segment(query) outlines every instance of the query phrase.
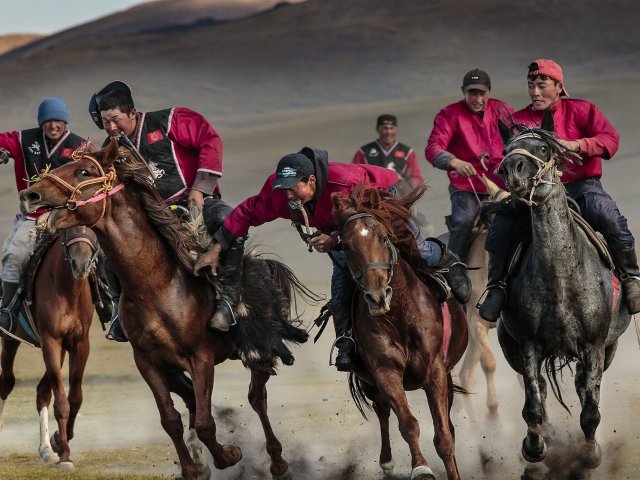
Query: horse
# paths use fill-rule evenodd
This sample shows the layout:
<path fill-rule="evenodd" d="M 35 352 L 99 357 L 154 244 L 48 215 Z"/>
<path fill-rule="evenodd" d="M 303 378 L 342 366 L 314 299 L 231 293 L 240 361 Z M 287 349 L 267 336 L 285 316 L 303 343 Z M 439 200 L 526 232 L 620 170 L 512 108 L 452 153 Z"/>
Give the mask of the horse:
<path fill-rule="evenodd" d="M 169 209 L 158 194 L 148 165 L 114 139 L 98 153 L 86 155 L 54 170 L 20 194 L 22 210 L 29 211 L 42 207 L 49 207 L 51 212 L 40 217 L 38 224 L 49 231 L 74 225 L 90 225 L 96 233 L 101 246 L 121 284 L 120 313 L 122 325 L 132 346 L 136 366 L 153 393 L 163 426 L 173 443 L 179 459 L 182 479 L 195 480 L 208 475 L 208 465 L 194 462 L 183 439 L 183 426 L 180 414 L 175 408 L 169 392 L 175 392 L 183 399 L 189 411 L 189 427 L 210 451 L 216 468 L 223 469 L 236 464 L 243 457 L 240 448 L 234 445 L 221 445 L 216 438 L 216 425 L 211 410 L 215 365 L 228 359 L 241 359 L 250 370 L 249 403 L 259 416 L 266 439 L 266 449 L 271 459 L 270 470 L 274 479 L 290 478 L 288 463 L 282 456 L 282 445 L 273 432 L 267 412 L 267 381 L 274 372 L 279 359 L 288 366 L 295 360 L 284 342 L 304 343 L 308 336 L 305 330 L 293 324 L 290 317 L 292 295 L 308 292 L 289 268 L 278 261 L 251 256 L 244 256 L 243 305 L 239 306 L 239 321 L 229 332 L 210 331 L 206 326 L 215 309 L 215 292 L 212 286 L 193 274 L 194 252 L 203 252 L 203 248 Z"/>
<path fill-rule="evenodd" d="M 30 310 L 39 338 L 46 371 L 37 387 L 36 405 L 40 421 L 40 443 L 38 452 L 45 464 L 56 462 L 60 468 L 69 469 L 74 467 L 70 454 L 69 442 L 74 436 L 75 421 L 83 400 L 82 389 L 82 380 L 89 353 L 89 332 L 92 322 L 94 307 L 89 275 L 94 267 L 99 250 L 95 233 L 84 227 L 74 227 L 65 230 L 47 242 L 43 256 L 39 260 L 33 281 Z M 15 384 L 13 367 L 20 341 L 12 338 L 4 338 L 2 344 L 2 351 L 0 355 L 0 430 L 3 423 L 2 413 L 5 403 Z M 49 439 L 48 412 L 52 391 L 54 396 L 54 412 L 58 428 Z M 67 352 L 69 356 L 69 394 L 65 392 L 62 374 L 63 361 Z M 22 338 L 30 338 L 26 328 L 20 324 L 15 335 Z M 36 268 L 32 260 L 30 267 Z"/>
<path fill-rule="evenodd" d="M 622 302 L 612 264 L 605 262 L 606 255 L 598 250 L 573 218 L 564 187 L 560 181 L 560 171 L 572 160 L 571 155 L 553 136 L 553 125 L 546 117 L 540 129 L 515 126 L 515 132 L 501 124 L 501 133 L 506 146 L 499 170 L 513 199 L 528 205 L 531 217 L 531 240 L 520 259 L 520 266 L 510 277 L 507 300 L 497 325 L 499 343 L 509 365 L 524 377 L 525 401 L 522 414 L 527 426 L 527 433 L 522 443 L 522 454 L 528 462 L 540 462 L 545 458 L 547 449 L 543 436 L 547 431 L 548 419 L 546 409 L 547 382 L 542 373 L 543 366 L 555 396 L 566 410 L 557 380 L 557 372 L 572 361 L 576 361 L 575 388 L 581 404 L 580 425 L 584 435 L 584 444 L 580 446 L 579 458 L 584 468 L 596 468 L 602 460 L 602 451 L 594 435 L 600 422 L 599 404 L 602 375 L 612 362 L 619 337 L 629 325 L 630 317 Z"/>
<path fill-rule="evenodd" d="M 420 449 L 419 440 L 419 423 L 410 410 L 405 391 L 422 389 L 426 394 L 434 425 L 434 443 L 438 454 L 444 462 L 449 479 L 460 479 L 455 454 L 454 428 L 450 416 L 454 392 L 459 390 L 452 381 L 451 371 L 462 356 L 467 345 L 468 333 L 463 308 L 452 298 L 440 297 L 434 280 L 427 273 L 417 248 L 409 209 L 426 190 L 422 186 L 407 196 L 398 199 L 360 183 L 349 196 L 334 193 L 332 213 L 341 231 L 348 266 L 357 288 L 353 306 L 353 337 L 358 348 L 358 360 L 349 380 L 351 394 L 360 413 L 366 418 L 364 407 L 373 408 L 379 420 L 382 443 L 379 458 L 380 467 L 386 477 L 392 477 L 394 468 L 389 437 L 389 416 L 392 409 L 398 418 L 400 432 L 409 445 L 412 462 L 411 480 L 435 479 L 434 475 Z"/>

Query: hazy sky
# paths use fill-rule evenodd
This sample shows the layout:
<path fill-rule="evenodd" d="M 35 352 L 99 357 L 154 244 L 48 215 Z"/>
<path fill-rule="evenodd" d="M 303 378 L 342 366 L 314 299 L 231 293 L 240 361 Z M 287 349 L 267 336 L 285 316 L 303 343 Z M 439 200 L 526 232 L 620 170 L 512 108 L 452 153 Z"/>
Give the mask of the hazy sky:
<path fill-rule="evenodd" d="M 10 33 L 31 33 L 50 34 L 126 8 L 144 2 L 144 0 L 1 0 L 0 17 L 0 35 Z"/>

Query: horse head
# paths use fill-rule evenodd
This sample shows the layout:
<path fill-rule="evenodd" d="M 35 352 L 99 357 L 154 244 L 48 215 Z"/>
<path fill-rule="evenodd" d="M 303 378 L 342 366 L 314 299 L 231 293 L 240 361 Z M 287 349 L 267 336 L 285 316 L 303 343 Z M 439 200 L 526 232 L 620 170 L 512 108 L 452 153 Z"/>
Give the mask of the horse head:
<path fill-rule="evenodd" d="M 373 214 L 357 210 L 354 205 L 354 199 L 343 194 L 332 194 L 333 215 L 342 230 L 342 243 L 351 277 L 362 292 L 371 315 L 383 315 L 389 311 L 392 297 L 392 289 L 390 285 L 393 274 L 393 270 L 397 262 L 397 251 L 390 238 L 390 234 L 385 227 Z M 374 205 L 380 201 L 379 192 L 372 189 L 370 200 Z"/>
<path fill-rule="evenodd" d="M 561 172 L 567 161 L 577 160 L 575 156 L 559 143 L 553 133 L 553 119 L 550 112 L 546 112 L 541 128 L 528 128 L 522 125 L 514 125 L 511 129 L 499 122 L 501 136 L 506 146 L 503 152 L 504 156 L 497 173 L 502 177 L 509 192 L 517 199 L 531 205 L 540 205 L 547 199 L 554 190 L 554 186 L 559 184 Z M 511 133 L 515 128 L 515 134 Z"/>
<path fill-rule="evenodd" d="M 82 279 L 87 277 L 97 262 L 97 257 L 100 251 L 97 241 L 96 233 L 84 226 L 77 226 L 68 228 L 63 230 L 61 236 L 65 259 L 70 262 L 72 271 L 75 278 Z"/>
<path fill-rule="evenodd" d="M 116 177 L 113 165 L 119 154 L 117 141 L 112 140 L 108 146 L 98 152 L 80 155 L 74 160 L 51 171 L 45 170 L 34 184 L 19 193 L 21 209 L 23 213 L 31 213 L 42 208 L 47 211 L 37 218 L 36 224 L 39 229 L 48 233 L 53 233 L 61 229 L 81 225 L 94 226 L 104 217 L 107 196 L 122 188 L 122 184 L 115 186 Z"/>

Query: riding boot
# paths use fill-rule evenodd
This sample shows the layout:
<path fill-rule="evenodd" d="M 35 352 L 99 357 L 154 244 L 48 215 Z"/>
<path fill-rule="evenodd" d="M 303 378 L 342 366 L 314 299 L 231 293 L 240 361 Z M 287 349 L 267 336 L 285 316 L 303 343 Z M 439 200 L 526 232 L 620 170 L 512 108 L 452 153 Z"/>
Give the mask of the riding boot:
<path fill-rule="evenodd" d="M 355 342 L 351 336 L 351 318 L 349 305 L 341 304 L 331 304 L 331 309 L 336 335 L 336 340 L 334 345 L 339 349 L 335 360 L 335 365 L 338 371 L 347 372 L 353 369 L 356 351 L 355 350 Z"/>
<path fill-rule="evenodd" d="M 504 305 L 507 295 L 506 284 L 510 255 L 502 253 L 499 254 L 493 253 L 489 255 L 488 274 L 488 282 L 486 290 L 487 295 L 483 303 L 475 306 L 479 309 L 479 315 L 484 319 L 490 322 L 496 322 Z"/>
<path fill-rule="evenodd" d="M 243 275 L 243 265 L 245 237 L 239 237 L 234 239 L 228 250 L 223 254 L 220 277 L 222 286 L 216 305 L 216 309 L 214 314 L 208 323 L 208 327 L 215 330 L 228 331 L 231 326 L 237 323 L 235 311 L 240 300 Z"/>
<path fill-rule="evenodd" d="M 114 276 L 110 268 L 107 264 L 106 257 L 102 253 L 98 258 L 96 265 L 96 274 L 97 280 L 98 298 L 94 298 L 94 303 L 98 317 L 104 332 L 106 324 L 112 321 L 113 317 L 113 310 L 114 306 L 113 301 L 115 293 L 114 288 L 109 284 L 112 282 L 111 277 Z"/>
<path fill-rule="evenodd" d="M 620 277 L 622 281 L 623 292 L 625 301 L 629 314 L 635 314 L 640 312 L 640 271 L 634 247 L 626 250 L 613 251 L 613 257 L 620 273 Z"/>
<path fill-rule="evenodd" d="M 19 284 L 17 283 L 3 281 L 2 286 L 3 294 L 0 306 L 0 336 L 8 337 L 7 333 L 13 334 L 17 326 L 17 316 L 19 312 L 20 303 L 18 294 Z"/>
<path fill-rule="evenodd" d="M 441 270 L 443 275 L 456 299 L 461 303 L 467 303 L 471 292 L 471 283 L 467 273 L 467 265 L 460 260 L 457 255 L 450 250 L 443 242 L 435 238 L 429 238 L 426 240 L 434 242 L 440 246 L 442 253 L 440 260 L 434 265 L 429 266 L 437 270 Z"/>
<path fill-rule="evenodd" d="M 120 292 L 117 292 L 117 294 L 113 295 L 113 304 L 111 321 L 109 330 L 106 336 L 107 340 L 112 340 L 118 342 L 128 342 L 128 339 L 122 327 L 121 322 L 119 315 L 119 310 Z"/>

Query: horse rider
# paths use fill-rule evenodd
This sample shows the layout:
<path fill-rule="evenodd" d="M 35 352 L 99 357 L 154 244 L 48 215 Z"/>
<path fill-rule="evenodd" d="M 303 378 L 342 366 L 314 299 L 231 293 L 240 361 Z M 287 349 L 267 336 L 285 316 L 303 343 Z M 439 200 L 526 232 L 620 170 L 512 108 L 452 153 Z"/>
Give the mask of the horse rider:
<path fill-rule="evenodd" d="M 113 81 L 91 97 L 89 108 L 94 123 L 109 135 L 103 146 L 112 138 L 124 133 L 126 145 L 146 162 L 155 178 L 155 184 L 162 198 L 168 203 L 194 205 L 202 209 L 205 225 L 211 233 L 215 232 L 231 209 L 221 198 L 218 181 L 222 174 L 223 144 L 217 132 L 202 115 L 188 108 L 176 107 L 150 112 L 141 112 L 136 109 L 129 86 L 119 81 Z M 114 313 L 107 338 L 123 342 L 127 341 L 121 326 L 118 314 L 120 291 L 118 282 L 110 268 L 106 266 L 114 296 Z M 236 244 L 237 249 L 242 250 L 243 244 Z"/>
<path fill-rule="evenodd" d="M 16 185 L 18 191 L 25 189 L 45 168 L 56 168 L 72 160 L 73 152 L 86 143 L 81 137 L 68 130 L 69 114 L 65 100 L 57 97 L 50 97 L 42 100 L 38 107 L 37 115 L 38 127 L 24 130 L 0 133 L 0 163 L 5 164 L 13 158 Z M 30 257 L 36 235 L 35 220 L 42 212 L 27 215 L 17 214 L 8 244 L 3 255 L 2 282 L 2 302 L 0 306 L 0 335 L 5 336 L 14 332 L 17 326 L 17 317 L 20 308 L 19 293 L 21 282 L 25 280 L 23 274 Z M 102 317 L 110 316 L 110 311 L 98 311 Z"/>
<path fill-rule="evenodd" d="M 600 179 L 602 175 L 602 159 L 611 159 L 617 151 L 619 143 L 619 134 L 599 109 L 593 104 L 584 100 L 569 98 L 565 87 L 562 68 L 554 60 L 540 59 L 529 64 L 527 78 L 528 90 L 532 103 L 514 114 L 514 122 L 531 127 L 539 126 L 547 111 L 553 116 L 554 130 L 559 142 L 570 151 L 580 155 L 582 164 L 573 164 L 562 173 L 561 180 L 565 186 L 568 196 L 576 201 L 585 220 L 604 237 L 610 247 L 614 261 L 620 273 L 626 305 L 630 314 L 640 313 L 640 273 L 636 256 L 634 238 L 628 227 L 626 218 L 622 215 L 613 199 L 604 191 Z M 486 248 L 490 255 L 488 293 L 478 313 L 487 321 L 496 321 L 507 297 L 506 283 L 509 261 L 518 243 L 529 235 L 529 219 L 527 207 L 519 204 L 511 206 L 512 213 L 497 213 L 489 229 Z"/>
<path fill-rule="evenodd" d="M 450 232 L 448 246 L 462 261 L 466 261 L 472 238 L 472 230 L 482 201 L 488 199 L 487 188 L 478 175 L 483 172 L 493 181 L 502 186 L 502 181 L 493 173 L 502 158 L 503 143 L 499 133 L 497 120 L 504 115 L 511 115 L 514 111 L 507 103 L 491 97 L 491 79 L 485 71 L 476 68 L 466 73 L 463 78 L 461 90 L 464 98 L 441 109 L 435 117 L 433 127 L 425 149 L 425 158 L 436 168 L 447 171 L 449 179 L 449 192 L 451 200 L 451 213 L 447 222 Z"/>
<path fill-rule="evenodd" d="M 377 139 L 360 147 L 355 153 L 351 163 L 356 164 L 366 164 L 375 165 L 396 171 L 406 184 L 406 188 L 400 190 L 400 194 L 405 194 L 409 191 L 423 184 L 424 180 L 419 162 L 412 147 L 397 141 L 398 125 L 398 120 L 396 116 L 391 114 L 383 114 L 377 117 L 376 126 Z M 416 222 L 425 229 L 433 229 L 424 215 L 414 211 Z"/>
<path fill-rule="evenodd" d="M 268 177 L 260 192 L 239 204 L 228 216 L 214 237 L 217 243 L 198 259 L 194 268 L 195 272 L 208 265 L 216 272 L 219 254 L 232 247 L 237 240 L 245 237 L 250 227 L 255 227 L 279 218 L 289 219 L 298 224 L 299 231 L 309 246 L 322 253 L 332 252 L 334 263 L 331 287 L 331 307 L 337 339 L 338 354 L 336 358 L 336 367 L 341 371 L 349 371 L 352 367 L 355 347 L 350 335 L 350 298 L 347 286 L 352 284 L 346 269 L 346 260 L 344 252 L 340 251 L 340 233 L 331 213 L 332 208 L 331 195 L 336 192 L 349 194 L 360 181 L 382 190 L 389 190 L 399 181 L 396 171 L 371 165 L 358 165 L 338 163 L 329 163 L 327 151 L 306 147 L 296 153 L 288 154 L 280 160 L 274 173 Z M 449 253 L 444 244 L 424 239 L 415 225 L 416 238 L 425 261 L 433 268 L 446 268 L 445 276 L 456 296 L 466 301 L 470 287 L 465 265 L 459 262 L 456 256 Z M 230 308 L 216 313 L 209 323 L 210 328 L 227 331 L 235 318 L 231 310 L 236 308 L 239 298 L 239 291 L 235 297 L 229 299 Z M 300 224 L 302 218 L 308 219 L 308 225 L 318 229 L 318 233 L 304 236 Z"/>

